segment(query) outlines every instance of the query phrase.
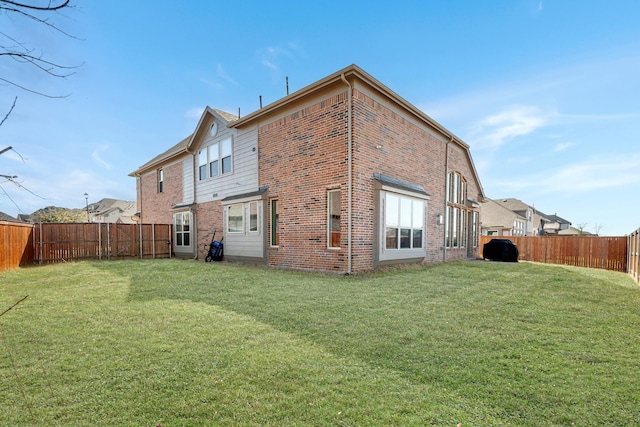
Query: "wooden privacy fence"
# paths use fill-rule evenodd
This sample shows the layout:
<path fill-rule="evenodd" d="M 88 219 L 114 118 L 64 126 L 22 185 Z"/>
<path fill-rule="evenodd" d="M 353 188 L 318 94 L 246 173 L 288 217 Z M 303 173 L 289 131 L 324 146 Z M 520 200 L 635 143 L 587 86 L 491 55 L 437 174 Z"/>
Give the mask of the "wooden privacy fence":
<path fill-rule="evenodd" d="M 569 265 L 592 268 L 604 269 L 616 271 L 627 272 L 627 243 L 628 237 L 570 236 L 480 236 L 481 253 L 484 244 L 494 238 L 507 239 L 512 241 L 517 247 L 519 251 L 519 260 L 531 261 L 545 263 Z"/>
<path fill-rule="evenodd" d="M 0 272 L 26 265 L 90 259 L 106 260 L 132 258 L 171 258 L 172 224 L 123 224 L 101 223 L 51 223 L 27 224 L 12 222 L 0 222 Z"/>
<path fill-rule="evenodd" d="M 35 225 L 33 233 L 34 263 L 48 263 L 72 260 L 95 259 L 103 260 L 132 258 L 171 258 L 172 225 L 139 224 L 82 223 L 41 223 Z"/>

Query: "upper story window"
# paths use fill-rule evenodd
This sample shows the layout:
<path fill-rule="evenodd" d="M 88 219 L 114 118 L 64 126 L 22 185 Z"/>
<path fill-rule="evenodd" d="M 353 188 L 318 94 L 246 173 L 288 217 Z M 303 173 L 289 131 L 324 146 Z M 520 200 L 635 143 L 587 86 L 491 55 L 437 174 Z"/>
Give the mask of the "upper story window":
<path fill-rule="evenodd" d="M 158 172 L 157 176 L 158 180 L 157 186 L 159 194 L 160 193 L 162 193 L 164 189 L 164 178 L 163 169 L 159 169 Z"/>
<path fill-rule="evenodd" d="M 232 172 L 232 162 L 233 142 L 231 137 L 230 137 L 204 148 L 198 152 L 198 175 L 200 180 L 214 177 Z"/>

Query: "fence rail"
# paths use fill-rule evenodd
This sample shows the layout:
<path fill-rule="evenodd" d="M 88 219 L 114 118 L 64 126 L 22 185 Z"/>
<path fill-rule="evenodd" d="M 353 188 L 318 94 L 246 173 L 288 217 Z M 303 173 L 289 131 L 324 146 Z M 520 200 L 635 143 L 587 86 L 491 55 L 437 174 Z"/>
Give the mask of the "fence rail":
<path fill-rule="evenodd" d="M 480 243 L 482 252 L 482 246 L 493 238 L 502 238 L 510 240 L 519 248 L 519 260 L 524 260 L 545 263 L 560 264 L 627 272 L 628 246 L 628 237 L 569 236 L 482 236 Z"/>
<path fill-rule="evenodd" d="M 122 224 L 100 223 L 52 223 L 26 224 L 7 222 L 0 222 L 0 271 L 7 270 L 35 263 L 39 264 L 78 260 L 96 259 L 103 260 L 134 258 L 170 258 L 172 254 L 171 246 L 172 234 L 172 224 Z"/>

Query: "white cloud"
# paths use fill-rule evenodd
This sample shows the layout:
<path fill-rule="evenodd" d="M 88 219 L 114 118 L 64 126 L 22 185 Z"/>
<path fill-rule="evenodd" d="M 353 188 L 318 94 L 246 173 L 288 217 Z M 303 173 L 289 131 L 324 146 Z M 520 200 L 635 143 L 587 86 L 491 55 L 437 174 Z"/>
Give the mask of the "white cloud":
<path fill-rule="evenodd" d="M 577 144 L 570 142 L 566 142 L 568 143 L 560 143 L 555 146 L 553 150 L 555 152 L 561 152 L 566 150 L 576 145 Z"/>
<path fill-rule="evenodd" d="M 549 122 L 549 114 L 542 112 L 539 108 L 531 106 L 521 106 L 520 105 L 507 107 L 498 113 L 486 117 L 478 121 L 474 127 L 473 136 L 469 138 L 473 143 L 474 147 L 489 148 L 496 148 L 517 137 L 527 135 L 544 126 Z"/>
<path fill-rule="evenodd" d="M 275 71 L 280 69 L 279 63 L 285 58 L 291 60 L 295 60 L 296 57 L 300 56 L 304 56 L 304 51 L 299 43 L 295 41 L 291 41 L 286 44 L 286 47 L 276 46 L 272 46 L 262 49 L 257 52 L 262 64 L 266 67 Z"/>
<path fill-rule="evenodd" d="M 540 194 L 589 192 L 593 191 L 640 184 L 640 172 L 637 167 L 640 161 L 640 154 L 633 154 L 626 156 L 594 157 L 581 162 L 576 162 L 554 169 L 541 171 L 537 169 L 535 173 L 526 174 L 526 170 L 508 180 L 504 180 L 494 183 L 496 187 L 502 187 L 498 190 L 511 194 L 525 191 Z"/>
<path fill-rule="evenodd" d="M 111 164 L 102 158 L 102 153 L 106 153 L 109 149 L 109 145 L 103 145 L 93 150 L 92 154 L 91 154 L 94 161 L 106 169 L 111 169 Z"/>
<path fill-rule="evenodd" d="M 222 66 L 221 64 L 217 64 L 217 75 L 221 78 L 227 82 L 236 86 L 239 84 L 230 76 L 229 76 Z"/>

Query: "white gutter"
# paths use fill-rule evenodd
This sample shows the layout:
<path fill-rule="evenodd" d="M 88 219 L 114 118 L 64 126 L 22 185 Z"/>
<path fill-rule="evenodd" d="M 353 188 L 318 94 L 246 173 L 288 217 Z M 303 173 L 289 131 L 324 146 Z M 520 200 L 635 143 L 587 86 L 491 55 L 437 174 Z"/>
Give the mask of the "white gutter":
<path fill-rule="evenodd" d="M 347 137 L 348 153 L 348 182 L 347 186 L 348 204 L 348 226 L 347 235 L 348 239 L 347 258 L 347 274 L 351 274 L 352 270 L 352 188 L 353 184 L 352 169 L 352 104 L 352 87 L 345 77 L 343 72 L 340 77 L 343 82 L 348 86 L 348 133 Z"/>

